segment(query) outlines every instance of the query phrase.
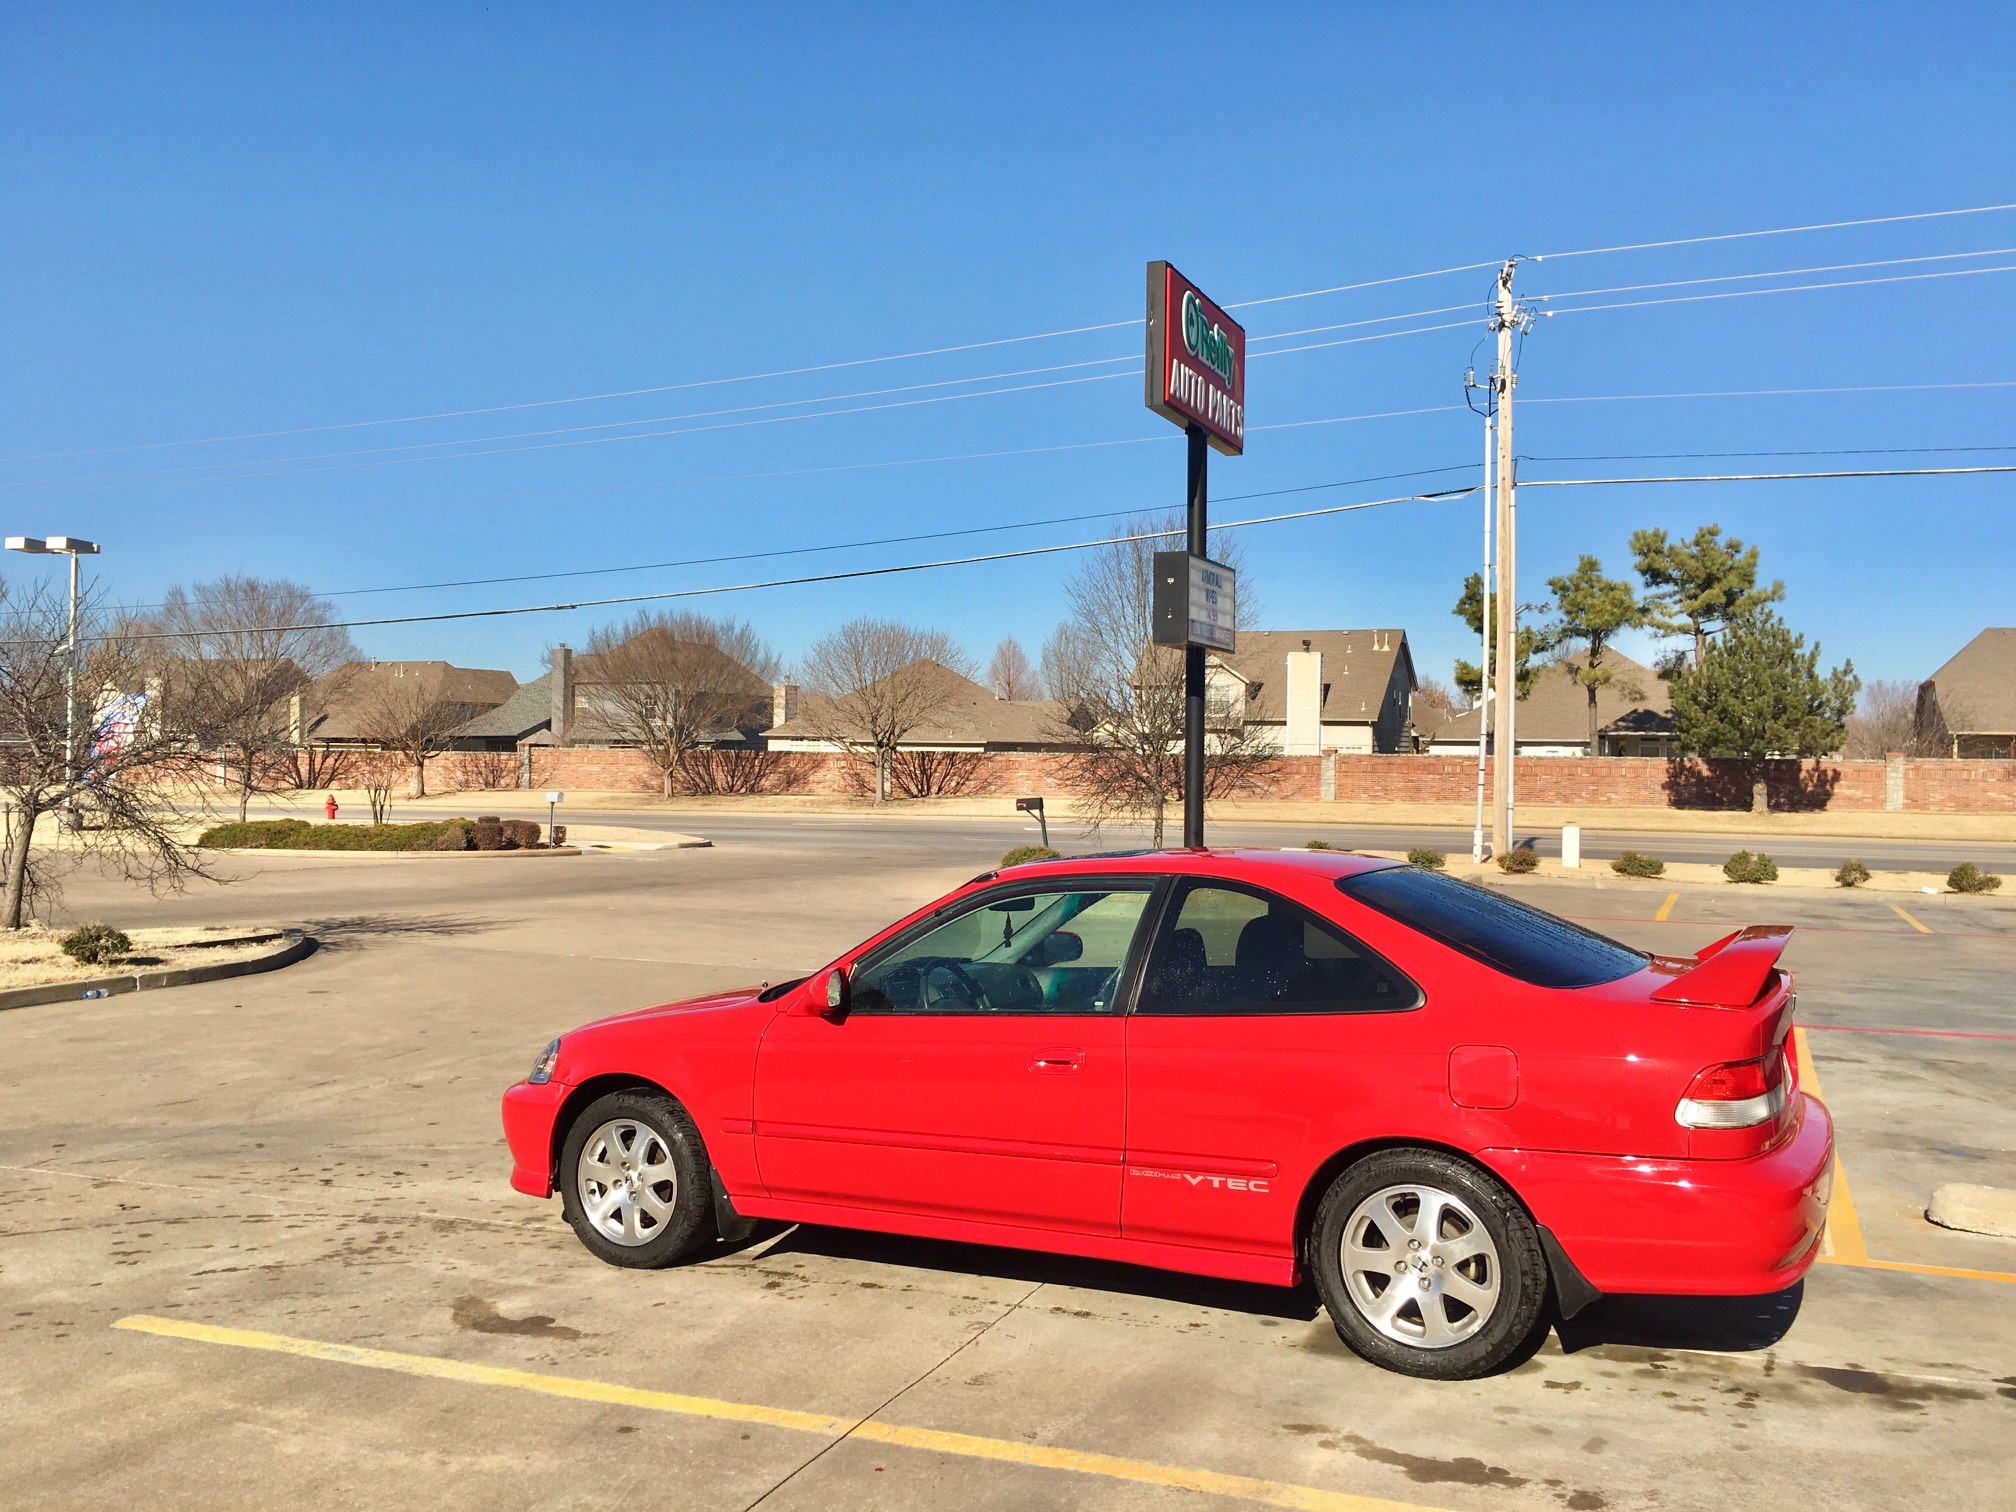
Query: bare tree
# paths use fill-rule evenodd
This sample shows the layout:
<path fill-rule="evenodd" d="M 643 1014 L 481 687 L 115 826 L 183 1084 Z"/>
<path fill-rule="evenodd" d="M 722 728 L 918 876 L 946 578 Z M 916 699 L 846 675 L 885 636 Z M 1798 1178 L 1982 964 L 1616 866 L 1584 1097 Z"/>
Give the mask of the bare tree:
<path fill-rule="evenodd" d="M 1916 757 L 1939 757 L 1951 754 L 1952 742 L 1949 726 L 1959 715 L 1928 700 L 1922 706 L 1920 684 L 1903 680 L 1876 680 L 1863 686 L 1857 712 L 1847 720 L 1843 754 L 1849 758 L 1880 759 L 1893 752 Z"/>
<path fill-rule="evenodd" d="M 93 648 L 80 659 L 66 650 L 68 601 L 40 588 L 20 594 L 0 583 L 0 794 L 7 806 L 4 900 L 0 900 L 0 928 L 19 929 L 31 900 L 54 889 L 48 853 L 37 856 L 34 843 L 38 820 L 66 809 L 79 823 L 71 857 L 96 856 L 127 879 L 176 890 L 192 877 L 211 877 L 199 853 L 186 844 L 172 794 L 201 771 L 202 759 L 190 741 L 163 721 L 161 705 L 131 644 L 98 634 L 88 598 L 79 608 L 79 644 Z M 73 685 L 68 672 L 81 659 Z"/>
<path fill-rule="evenodd" d="M 1184 760 L 1184 652 L 1152 644 L 1153 552 L 1182 547 L 1183 522 L 1178 516 L 1132 521 L 1126 533 L 1162 532 L 1161 537 L 1120 542 L 1087 556 L 1065 586 L 1070 617 L 1045 644 L 1041 675 L 1045 694 L 1065 706 L 1056 737 L 1070 746 L 1065 775 L 1094 830 L 1109 822 L 1145 822 L 1161 847 L 1171 806 L 1180 803 Z M 1254 787 L 1258 768 L 1273 754 L 1233 709 L 1211 719 L 1204 756 L 1206 797 L 1221 798 Z M 1215 559 L 1237 568 L 1241 554 L 1228 538 L 1211 542 Z M 1242 580 L 1237 613 L 1242 624 L 1251 619 L 1247 586 Z"/>
<path fill-rule="evenodd" d="M 817 642 L 806 655 L 803 671 L 808 685 L 818 696 L 809 701 L 805 719 L 823 739 L 872 764 L 876 800 L 890 797 L 892 764 L 902 740 L 956 702 L 972 665 L 946 634 L 866 617 L 848 622 Z"/>
<path fill-rule="evenodd" d="M 986 673 L 987 682 L 998 698 L 1006 700 L 1027 700 L 1037 697 L 1037 675 L 1020 643 L 1012 636 L 1003 639 L 996 647 Z"/>
<path fill-rule="evenodd" d="M 329 623 L 334 611 L 328 603 L 295 583 L 229 575 L 188 588 L 173 587 L 148 627 L 172 719 L 218 757 L 234 775 L 241 823 L 253 792 L 288 785 L 281 762 L 299 741 L 296 697 L 305 697 L 321 678 L 320 693 L 334 691 L 328 675 L 358 657 L 347 631 Z"/>
<path fill-rule="evenodd" d="M 472 717 L 476 706 L 446 695 L 442 678 L 408 674 L 403 666 L 373 669 L 365 675 L 356 716 L 355 736 L 379 751 L 398 758 L 411 778 L 411 796 L 424 798 L 426 759 L 447 750 L 455 731 Z M 374 806 L 374 822 L 384 822 Z"/>
<path fill-rule="evenodd" d="M 359 786 L 364 792 L 374 826 L 387 823 L 392 791 L 406 771 L 405 759 L 396 752 L 380 750 L 357 751 L 354 770 Z"/>
<path fill-rule="evenodd" d="M 692 613 L 641 612 L 628 622 L 592 631 L 586 656 L 576 663 L 577 696 L 617 739 L 640 749 L 659 770 L 668 797 L 696 751 L 725 739 L 739 739 L 768 725 L 770 686 L 779 671 L 779 661 L 750 625 L 730 619 L 714 619 Z"/>

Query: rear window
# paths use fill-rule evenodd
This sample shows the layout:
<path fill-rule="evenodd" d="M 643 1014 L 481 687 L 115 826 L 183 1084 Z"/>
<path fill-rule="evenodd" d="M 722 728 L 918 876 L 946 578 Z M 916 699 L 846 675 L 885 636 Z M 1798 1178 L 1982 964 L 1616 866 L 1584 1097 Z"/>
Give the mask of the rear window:
<path fill-rule="evenodd" d="M 1336 885 L 1346 895 L 1442 943 L 1525 983 L 1548 988 L 1579 988 L 1614 981 L 1642 969 L 1651 957 L 1606 937 L 1477 886 L 1411 867 L 1393 867 L 1339 879 Z"/>

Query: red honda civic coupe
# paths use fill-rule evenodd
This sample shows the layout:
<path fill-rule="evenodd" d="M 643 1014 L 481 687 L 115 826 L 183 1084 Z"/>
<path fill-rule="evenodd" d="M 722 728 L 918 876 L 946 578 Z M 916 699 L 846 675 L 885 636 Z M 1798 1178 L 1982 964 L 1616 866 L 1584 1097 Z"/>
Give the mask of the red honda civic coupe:
<path fill-rule="evenodd" d="M 1745 928 L 1686 960 L 1648 955 L 1486 889 L 1411 866 L 1346 853 L 1202 850 L 1043 861 L 984 874 L 805 978 L 629 1013 L 562 1035 L 502 1102 L 515 1189 L 543 1199 L 556 1190 L 586 1248 L 617 1266 L 663 1267 L 745 1234 L 756 1219 L 796 1221 L 1075 1254 L 1282 1286 L 1312 1277 L 1343 1341 L 1369 1360 L 1407 1374 L 1456 1380 L 1490 1372 L 1602 1293 L 1752 1295 L 1786 1288 L 1811 1265 L 1821 1241 L 1832 1172 L 1832 1129 L 1824 1108 L 1798 1090 L 1792 1047 L 1793 981 L 1777 964 L 1788 930 Z"/>

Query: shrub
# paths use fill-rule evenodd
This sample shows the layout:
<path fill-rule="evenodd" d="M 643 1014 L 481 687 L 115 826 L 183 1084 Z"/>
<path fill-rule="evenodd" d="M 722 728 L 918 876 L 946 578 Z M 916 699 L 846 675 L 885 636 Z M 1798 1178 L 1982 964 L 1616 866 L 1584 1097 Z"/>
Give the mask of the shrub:
<path fill-rule="evenodd" d="M 470 821 L 460 818 L 407 824 L 364 825 L 316 824 L 294 819 L 221 824 L 203 833 L 196 842 L 201 847 L 291 850 L 393 851 L 467 848 L 466 843 L 444 844 L 443 833 L 467 834 Z"/>
<path fill-rule="evenodd" d="M 473 848 L 472 825 L 465 821 L 453 821 L 442 824 L 431 844 L 431 849 L 441 851 L 466 851 Z"/>
<path fill-rule="evenodd" d="M 1305 849 L 1324 851 L 1332 851 L 1342 849 L 1328 840 L 1320 839 L 1312 839 L 1305 843 Z"/>
<path fill-rule="evenodd" d="M 1871 872 L 1863 863 L 1856 859 L 1850 859 L 1843 862 L 1834 875 L 1834 879 L 1840 887 L 1850 888 L 1867 883 L 1871 878 Z"/>
<path fill-rule="evenodd" d="M 64 937 L 60 944 L 66 954 L 83 964 L 96 966 L 107 964 L 132 950 L 132 942 L 126 934 L 109 925 L 93 923 L 81 926 Z"/>
<path fill-rule="evenodd" d="M 1735 853 L 1724 863 L 1723 870 L 1726 877 L 1733 882 L 1761 884 L 1777 880 L 1778 870 L 1773 859 L 1766 854 L 1742 850 Z"/>
<path fill-rule="evenodd" d="M 1001 856 L 1000 866 L 1005 868 L 1032 862 L 1059 858 L 1060 853 L 1050 847 L 1039 845 L 1013 847 Z"/>
<path fill-rule="evenodd" d="M 531 849 L 540 847 L 542 842 L 542 827 L 538 822 L 529 820 L 509 820 L 503 822 L 507 848 Z"/>
<path fill-rule="evenodd" d="M 1514 848 L 1498 855 L 1495 859 L 1502 872 L 1510 874 L 1523 874 L 1533 872 L 1538 864 L 1539 858 L 1536 852 L 1529 848 Z"/>
<path fill-rule="evenodd" d="M 1975 894 L 1992 892 L 2000 888 L 2003 879 L 1999 875 L 1983 872 L 1972 863 L 1962 863 L 1949 872 L 1947 882 L 1949 889 L 1957 893 Z"/>
<path fill-rule="evenodd" d="M 472 827 L 472 837 L 474 848 L 481 851 L 493 851 L 505 848 L 505 834 L 501 818 L 494 816 L 478 816 Z"/>
<path fill-rule="evenodd" d="M 1406 857 L 1409 863 L 1420 868 L 1439 871 L 1445 869 L 1447 856 L 1439 850 L 1427 848 L 1418 848 L 1409 850 Z"/>
<path fill-rule="evenodd" d="M 1625 876 L 1643 878 L 1656 878 L 1662 876 L 1665 869 L 1663 860 L 1632 851 L 1627 851 L 1611 862 L 1612 871 Z"/>

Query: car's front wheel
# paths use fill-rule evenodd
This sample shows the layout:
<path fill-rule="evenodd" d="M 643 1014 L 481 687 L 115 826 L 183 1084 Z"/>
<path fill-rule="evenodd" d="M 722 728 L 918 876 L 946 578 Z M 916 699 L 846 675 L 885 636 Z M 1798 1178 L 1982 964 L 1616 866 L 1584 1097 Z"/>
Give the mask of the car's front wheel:
<path fill-rule="evenodd" d="M 564 1214 L 585 1246 L 604 1261 L 624 1267 L 653 1268 L 674 1264 L 704 1250 L 716 1236 L 710 1163 L 693 1119 L 677 1101 L 661 1093 L 637 1088 L 610 1093 L 589 1104 L 574 1120 L 563 1144 L 560 1177 Z"/>
<path fill-rule="evenodd" d="M 1367 1360 L 1402 1373 L 1433 1379 L 1471 1379 L 1497 1371 L 1532 1345 L 1544 1330 L 1548 1274 L 1535 1225 L 1506 1187 L 1487 1172 L 1437 1150 L 1391 1148 L 1365 1157 L 1338 1175 L 1321 1203 L 1311 1237 L 1311 1267 L 1322 1298 L 1343 1341 Z"/>

